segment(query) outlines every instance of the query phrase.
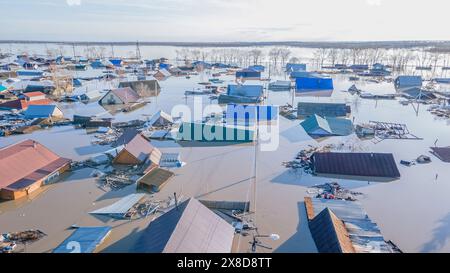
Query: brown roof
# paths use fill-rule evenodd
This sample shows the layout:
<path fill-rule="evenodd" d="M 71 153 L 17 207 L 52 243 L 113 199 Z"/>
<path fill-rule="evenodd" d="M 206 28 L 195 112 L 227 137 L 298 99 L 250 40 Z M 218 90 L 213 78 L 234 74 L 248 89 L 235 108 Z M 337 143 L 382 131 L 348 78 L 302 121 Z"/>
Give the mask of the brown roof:
<path fill-rule="evenodd" d="M 158 187 L 159 187 L 168 181 L 174 174 L 173 172 L 159 168 L 154 168 L 149 172 L 147 173 L 138 180 L 138 183 L 140 183 L 151 186 L 152 185 Z"/>
<path fill-rule="evenodd" d="M 33 92 L 30 92 L 22 94 L 27 97 L 32 97 L 41 96 L 45 96 L 45 94 L 41 92 L 37 91 Z"/>
<path fill-rule="evenodd" d="M 319 253 L 355 253 L 355 250 L 351 241 L 348 233 L 343 221 L 338 218 L 329 208 L 326 208 L 321 212 L 309 222 L 310 231 L 312 236 L 314 240 Z"/>
<path fill-rule="evenodd" d="M 112 90 L 110 91 L 113 93 L 118 97 L 119 97 L 122 102 L 126 104 L 128 103 L 132 103 L 136 102 L 140 100 L 140 97 L 136 91 L 129 87 L 124 87 L 126 88 L 120 88 Z"/>
<path fill-rule="evenodd" d="M 0 188 L 5 188 L 18 189 L 26 187 L 40 179 L 41 179 L 64 166 L 71 161 L 70 159 L 62 158 L 51 151 L 41 144 L 33 140 L 26 140 L 0 149 Z"/>
<path fill-rule="evenodd" d="M 126 144 L 125 143 L 124 150 L 125 150 L 133 156 L 140 161 L 144 162 L 149 156 L 151 156 L 152 162 L 156 164 L 159 164 L 159 160 L 158 162 L 154 162 L 153 152 L 155 152 L 155 154 L 160 154 L 160 151 L 152 145 L 151 145 L 149 141 L 144 138 L 141 134 L 137 134 L 137 135 Z"/>
<path fill-rule="evenodd" d="M 4 108 L 13 109 L 23 110 L 27 109 L 29 105 L 47 105 L 51 103 L 52 103 L 52 101 L 48 99 L 44 99 L 31 101 L 27 101 L 24 99 L 15 99 L 17 100 L 13 100 L 5 102 L 0 104 L 0 108 Z"/>

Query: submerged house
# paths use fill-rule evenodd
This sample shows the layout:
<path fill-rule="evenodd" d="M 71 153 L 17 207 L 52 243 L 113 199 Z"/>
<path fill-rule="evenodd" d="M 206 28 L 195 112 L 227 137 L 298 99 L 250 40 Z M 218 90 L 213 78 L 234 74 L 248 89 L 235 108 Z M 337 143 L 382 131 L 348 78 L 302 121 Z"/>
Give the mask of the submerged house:
<path fill-rule="evenodd" d="M 377 224 L 371 220 L 359 202 L 331 199 L 323 199 L 306 197 L 304 200 L 308 220 L 308 224 L 310 231 L 319 253 L 397 253 L 401 252 L 397 247 L 390 242 L 386 242 Z"/>
<path fill-rule="evenodd" d="M 259 72 L 264 72 L 265 70 L 265 66 L 261 65 L 251 65 L 253 66 L 249 66 L 248 69 L 251 70 Z"/>
<path fill-rule="evenodd" d="M 317 137 L 336 136 L 346 136 L 351 134 L 354 130 L 352 121 L 344 118 L 326 117 L 322 117 L 317 115 L 313 115 L 308 118 L 301 123 L 301 125 L 304 129 L 309 135 Z"/>
<path fill-rule="evenodd" d="M 221 94 L 218 99 L 219 104 L 232 103 L 257 103 L 262 101 L 264 92 L 262 85 L 228 85 L 226 94 Z"/>
<path fill-rule="evenodd" d="M 313 170 L 314 174 L 321 176 L 355 180 L 387 182 L 400 178 L 400 173 L 397 167 L 393 154 L 389 153 L 350 153 L 328 152 L 322 153 L 314 153 L 312 157 Z"/>
<path fill-rule="evenodd" d="M 236 78 L 242 78 L 246 80 L 260 80 L 261 78 L 261 71 L 257 71 L 252 69 L 242 69 L 244 70 L 236 71 Z"/>
<path fill-rule="evenodd" d="M 161 90 L 159 83 L 156 79 L 150 79 L 146 80 L 132 81 L 120 82 L 119 84 L 119 88 L 126 88 L 128 87 L 132 89 L 137 92 L 138 95 L 142 97 L 149 97 L 158 96 Z"/>
<path fill-rule="evenodd" d="M 156 168 L 153 168 L 137 180 L 137 187 L 139 190 L 143 190 L 151 193 L 158 192 L 162 189 L 175 174 L 173 172 L 163 169 L 155 167 Z"/>
<path fill-rule="evenodd" d="M 277 80 L 277 81 L 269 83 L 268 89 L 272 91 L 289 91 L 291 88 L 291 81 L 285 81 Z"/>
<path fill-rule="evenodd" d="M 24 114 L 26 118 L 63 118 L 64 116 L 62 111 L 55 105 L 29 105 L 27 109 L 24 113 Z"/>
<path fill-rule="evenodd" d="M 28 195 L 44 185 L 54 182 L 62 172 L 69 170 L 71 161 L 72 160 L 60 157 L 38 142 L 31 140 L 26 140 L 0 149 L 0 199 L 14 200 Z"/>
<path fill-rule="evenodd" d="M 291 72 L 306 71 L 307 67 L 306 64 L 296 63 L 287 63 L 286 66 L 286 72 Z"/>
<path fill-rule="evenodd" d="M 227 222 L 211 210 L 194 198 L 192 198 L 176 205 L 173 209 L 153 220 L 143 232 L 141 236 L 130 251 L 132 253 L 230 253 L 232 249 L 235 230 L 232 225 Z"/>
<path fill-rule="evenodd" d="M 168 70 L 163 68 L 162 70 L 161 68 L 152 76 L 155 78 L 159 80 L 163 80 L 171 76 L 172 75 Z"/>
<path fill-rule="evenodd" d="M 297 109 L 297 114 L 299 118 L 308 117 L 314 115 L 318 115 L 324 117 L 343 117 L 347 116 L 347 114 L 351 113 L 351 107 L 344 103 L 327 103 L 305 102 L 299 102 Z"/>
<path fill-rule="evenodd" d="M 202 123 L 190 122 L 184 122 L 180 127 L 176 137 L 177 141 L 188 141 L 211 142 L 253 142 L 255 137 L 254 131 L 250 129 L 246 126 L 227 126 L 215 124 Z"/>
<path fill-rule="evenodd" d="M 73 233 L 67 238 L 57 247 L 53 251 L 53 253 L 94 253 L 99 245 L 101 245 L 106 238 L 110 235 L 112 228 L 108 226 L 104 226 L 100 227 L 77 227 Z M 78 242 L 77 247 L 74 248 L 73 242 Z"/>
<path fill-rule="evenodd" d="M 138 102 L 142 99 L 141 98 L 137 92 L 131 88 L 129 87 L 123 87 L 125 88 L 120 88 L 114 89 L 105 94 L 100 100 L 99 103 L 102 105 L 109 105 L 126 104 L 130 104 Z"/>
<path fill-rule="evenodd" d="M 158 112 L 154 114 L 148 122 L 148 125 L 151 126 L 160 127 L 164 127 L 170 125 L 174 123 L 172 116 L 168 114 L 161 110 L 158 111 Z"/>
<path fill-rule="evenodd" d="M 413 87 L 421 87 L 423 82 L 422 77 L 420 76 L 415 76 L 401 75 L 403 76 L 398 76 L 394 81 L 395 86 L 396 88 Z"/>
<path fill-rule="evenodd" d="M 40 92 L 48 94 L 54 91 L 56 88 L 53 82 L 51 81 L 46 80 L 44 81 L 29 81 L 25 88 L 23 92 L 25 93 L 34 92 Z"/>
<path fill-rule="evenodd" d="M 257 122 L 265 122 L 269 123 L 278 121 L 279 115 L 279 106 L 267 105 L 246 105 L 228 104 L 226 111 L 226 118 L 227 124 L 232 125 L 253 125 Z"/>
<path fill-rule="evenodd" d="M 313 73 L 312 73 L 307 76 L 303 76 L 297 77 L 295 79 L 296 88 L 296 92 L 304 92 L 318 90 L 331 90 L 334 88 L 333 83 L 333 81 L 331 77 Z"/>
<path fill-rule="evenodd" d="M 142 135 L 138 133 L 127 143 L 126 143 L 121 151 L 117 155 L 113 160 L 113 164 L 130 165 L 137 165 L 145 163 L 149 161 L 154 165 L 159 165 L 161 154 L 160 150 L 151 145 L 149 141 L 142 136 Z"/>

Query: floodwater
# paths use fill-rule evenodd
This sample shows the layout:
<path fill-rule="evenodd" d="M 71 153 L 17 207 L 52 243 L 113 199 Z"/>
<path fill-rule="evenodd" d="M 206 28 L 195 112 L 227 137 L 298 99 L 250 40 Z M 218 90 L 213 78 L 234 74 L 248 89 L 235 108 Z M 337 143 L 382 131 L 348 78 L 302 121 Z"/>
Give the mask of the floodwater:
<path fill-rule="evenodd" d="M 430 115 L 426 105 L 402 105 L 396 100 L 371 100 L 358 98 L 345 92 L 353 83 L 348 81 L 348 76 L 333 75 L 335 89 L 331 97 L 294 97 L 288 92 L 268 92 L 266 104 L 282 105 L 295 101 L 346 102 L 352 106 L 351 118 L 357 123 L 380 121 L 405 123 L 413 134 L 422 140 L 385 140 L 375 145 L 371 140 L 360 141 L 355 135 L 329 138 L 319 142 L 309 137 L 299 125 L 300 120 L 292 121 L 280 117 L 280 143 L 277 151 L 267 152 L 257 151 L 256 180 L 254 176 L 255 145 L 241 145 L 214 147 L 182 147 L 172 142 L 152 142 L 163 151 L 180 152 L 182 160 L 188 165 L 174 171 L 176 175 L 153 199 L 164 200 L 175 192 L 184 198 L 195 197 L 200 199 L 241 201 L 250 200 L 256 212 L 251 217 L 261 234 L 278 233 L 281 240 L 264 242 L 273 247 L 273 252 L 317 252 L 308 229 L 303 201 L 308 186 L 334 181 L 365 194 L 359 199 L 371 218 L 378 224 L 386 240 L 392 240 L 405 252 L 450 252 L 450 246 L 450 169 L 448 163 L 444 163 L 429 153 L 429 148 L 437 141 L 437 146 L 450 146 L 450 121 Z M 130 222 L 91 216 L 87 212 L 110 204 L 134 190 L 132 186 L 116 192 L 105 192 L 98 188 L 94 179 L 89 176 L 92 170 L 85 169 L 70 173 L 59 183 L 50 186 L 33 199 L 0 203 L 0 232 L 17 231 L 31 228 L 40 229 L 49 235 L 40 241 L 28 246 L 26 251 L 35 252 L 51 251 L 71 233 L 67 229 L 71 224 L 86 225 L 112 225 L 114 230 L 100 250 L 108 252 L 127 251 L 151 218 Z M 399 180 L 388 183 L 373 183 L 316 177 L 289 170 L 282 166 L 282 162 L 292 160 L 298 151 L 310 145 L 324 145 L 330 143 L 339 144 L 344 143 L 345 150 L 393 153 L 396 161 L 414 159 L 423 154 L 431 156 L 432 163 L 408 167 L 398 164 L 401 175 Z M 160 82 L 162 90 L 159 96 L 152 98 L 146 106 L 129 113 L 109 113 L 97 103 L 61 103 L 60 107 L 67 117 L 78 114 L 112 117 L 117 121 L 148 118 L 160 109 L 170 113 L 175 104 L 193 105 L 193 97 L 184 97 L 184 91 L 200 87 L 197 83 L 208 80 L 208 74 L 202 73 L 189 79 L 172 77 Z M 0 138 L 0 147 L 28 138 L 37 140 L 62 156 L 79 161 L 109 149 L 109 146 L 94 146 L 90 144 L 92 137 L 83 130 L 76 130 L 71 126 L 64 126 L 23 135 Z M 358 81 L 356 87 L 375 94 L 387 94 L 396 93 L 392 83 L 378 83 Z M 248 238 L 242 237 L 239 244 L 239 252 L 249 252 Z M 234 81 L 233 76 L 222 76 L 225 85 Z M 166 54 L 156 48 L 153 57 Z M 204 106 L 214 102 L 205 97 L 202 102 Z M 271 79 L 285 79 L 284 74 Z M 174 48 L 163 48 L 169 52 Z"/>

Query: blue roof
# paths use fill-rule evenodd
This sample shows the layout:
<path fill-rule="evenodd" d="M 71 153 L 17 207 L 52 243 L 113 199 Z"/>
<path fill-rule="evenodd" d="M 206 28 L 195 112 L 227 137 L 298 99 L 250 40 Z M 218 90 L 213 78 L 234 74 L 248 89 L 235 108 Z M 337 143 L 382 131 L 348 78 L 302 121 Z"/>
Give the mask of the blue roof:
<path fill-rule="evenodd" d="M 261 65 L 251 65 L 253 66 L 249 66 L 248 69 L 251 70 L 259 72 L 264 72 L 265 70 L 265 66 Z"/>
<path fill-rule="evenodd" d="M 338 118 L 328 117 L 324 118 L 317 115 L 312 115 L 301 123 L 301 125 L 305 130 L 308 134 L 320 136 L 343 136 L 350 135 L 353 131 L 353 125 L 351 120 L 346 119 L 342 118 Z"/>
<path fill-rule="evenodd" d="M 278 119 L 279 110 L 279 106 L 261 105 L 246 105 L 228 104 L 227 106 L 226 117 L 228 122 L 232 122 L 235 126 L 239 123 L 252 124 L 254 123 L 257 117 L 258 121 L 270 121 Z"/>
<path fill-rule="evenodd" d="M 54 111 L 57 106 L 55 105 L 30 105 L 24 113 L 26 117 L 31 118 L 47 118 L 52 116 Z"/>
<path fill-rule="evenodd" d="M 334 89 L 333 82 L 332 78 L 319 75 L 308 75 L 310 76 L 306 76 L 296 77 L 296 90 L 330 90 Z"/>
<path fill-rule="evenodd" d="M 306 64 L 289 63 L 287 63 L 286 66 L 286 71 L 289 72 L 293 72 L 306 71 Z"/>
<path fill-rule="evenodd" d="M 99 244 L 103 243 L 102 242 L 109 233 L 111 231 L 111 227 L 107 226 L 102 227 L 80 227 L 78 228 L 56 248 L 53 251 L 53 253 L 93 253 Z"/>

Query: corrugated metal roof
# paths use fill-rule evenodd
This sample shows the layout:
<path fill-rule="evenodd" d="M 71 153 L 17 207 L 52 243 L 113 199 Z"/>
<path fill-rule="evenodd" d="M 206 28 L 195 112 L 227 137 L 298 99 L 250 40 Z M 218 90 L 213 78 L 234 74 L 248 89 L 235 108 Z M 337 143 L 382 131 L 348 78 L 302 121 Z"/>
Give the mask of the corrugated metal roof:
<path fill-rule="evenodd" d="M 151 170 L 151 171 L 147 173 L 138 180 L 137 183 L 141 184 L 141 183 L 146 185 L 159 187 L 169 180 L 173 175 L 174 177 L 174 173 L 170 171 L 158 168 L 155 168 Z"/>
<path fill-rule="evenodd" d="M 90 214 L 105 215 L 115 216 L 122 217 L 137 203 L 146 196 L 144 195 L 146 194 L 131 194 L 124 197 L 118 201 L 106 207 L 90 212 Z"/>
<path fill-rule="evenodd" d="M 149 156 L 153 163 L 158 164 L 159 164 L 159 159 L 161 155 L 161 153 L 157 148 L 153 147 L 148 140 L 144 138 L 141 134 L 138 134 L 127 143 L 125 145 L 123 150 L 125 150 L 135 157 L 137 159 L 142 162 L 145 162 Z"/>
<path fill-rule="evenodd" d="M 41 144 L 33 140 L 26 140 L 10 146 L 0 149 L 0 188 L 8 187 L 14 184 L 17 189 L 20 185 L 25 186 L 29 185 L 51 173 L 70 162 L 70 159 L 62 158 L 57 155 Z"/>
<path fill-rule="evenodd" d="M 41 117 L 45 117 L 45 118 L 54 116 L 55 115 L 55 111 L 60 112 L 59 108 L 55 105 L 41 105 L 37 104 L 39 105 L 30 105 L 24 113 L 25 117 L 32 118 Z"/>
<path fill-rule="evenodd" d="M 312 204 L 314 217 L 320 214 L 325 209 L 330 209 L 339 219 L 343 221 L 351 242 L 356 252 L 360 253 L 363 252 L 383 252 L 388 253 L 393 252 L 392 248 L 386 243 L 376 223 L 372 222 L 362 207 L 358 202 L 347 201 L 343 200 L 328 199 L 310 198 Z"/>
<path fill-rule="evenodd" d="M 227 95 L 236 96 L 255 97 L 259 97 L 263 95 L 263 86 L 261 85 L 228 85 L 227 91 Z"/>
<path fill-rule="evenodd" d="M 126 88 L 119 88 L 111 90 L 110 92 L 114 94 L 125 104 L 137 102 L 140 100 L 140 96 L 138 95 L 136 91 L 135 91 L 129 87 L 124 87 Z M 104 96 L 105 97 L 107 96 L 109 92 Z"/>
<path fill-rule="evenodd" d="M 111 227 L 107 226 L 103 227 L 79 227 L 65 240 L 56 248 L 53 251 L 53 253 L 93 253 L 97 247 L 97 246 L 101 244 L 111 231 Z"/>
<path fill-rule="evenodd" d="M 434 152 L 431 152 L 441 160 L 445 162 L 450 162 L 450 147 L 431 147 L 432 151 Z"/>
<path fill-rule="evenodd" d="M 316 114 L 320 116 L 327 117 L 333 117 L 346 116 L 349 111 L 349 107 L 344 103 L 324 103 L 304 102 L 298 102 L 297 113 L 300 116 L 304 116 L 308 117 Z"/>
<path fill-rule="evenodd" d="M 142 236 L 134 247 L 130 252 L 145 253 L 229 253 L 231 252 L 234 235 L 234 228 L 228 223 L 198 201 L 197 199 L 191 198 L 154 220 L 149 225 L 143 232 Z"/>
<path fill-rule="evenodd" d="M 374 177 L 393 178 L 399 178 L 400 174 L 393 156 L 391 153 L 342 153 L 329 152 L 325 153 L 316 153 L 313 155 L 314 173 L 319 174 L 348 175 L 349 176 Z"/>
<path fill-rule="evenodd" d="M 325 208 L 315 217 L 309 222 L 309 227 L 319 253 L 354 253 L 355 251 L 344 224 L 329 208 Z"/>

